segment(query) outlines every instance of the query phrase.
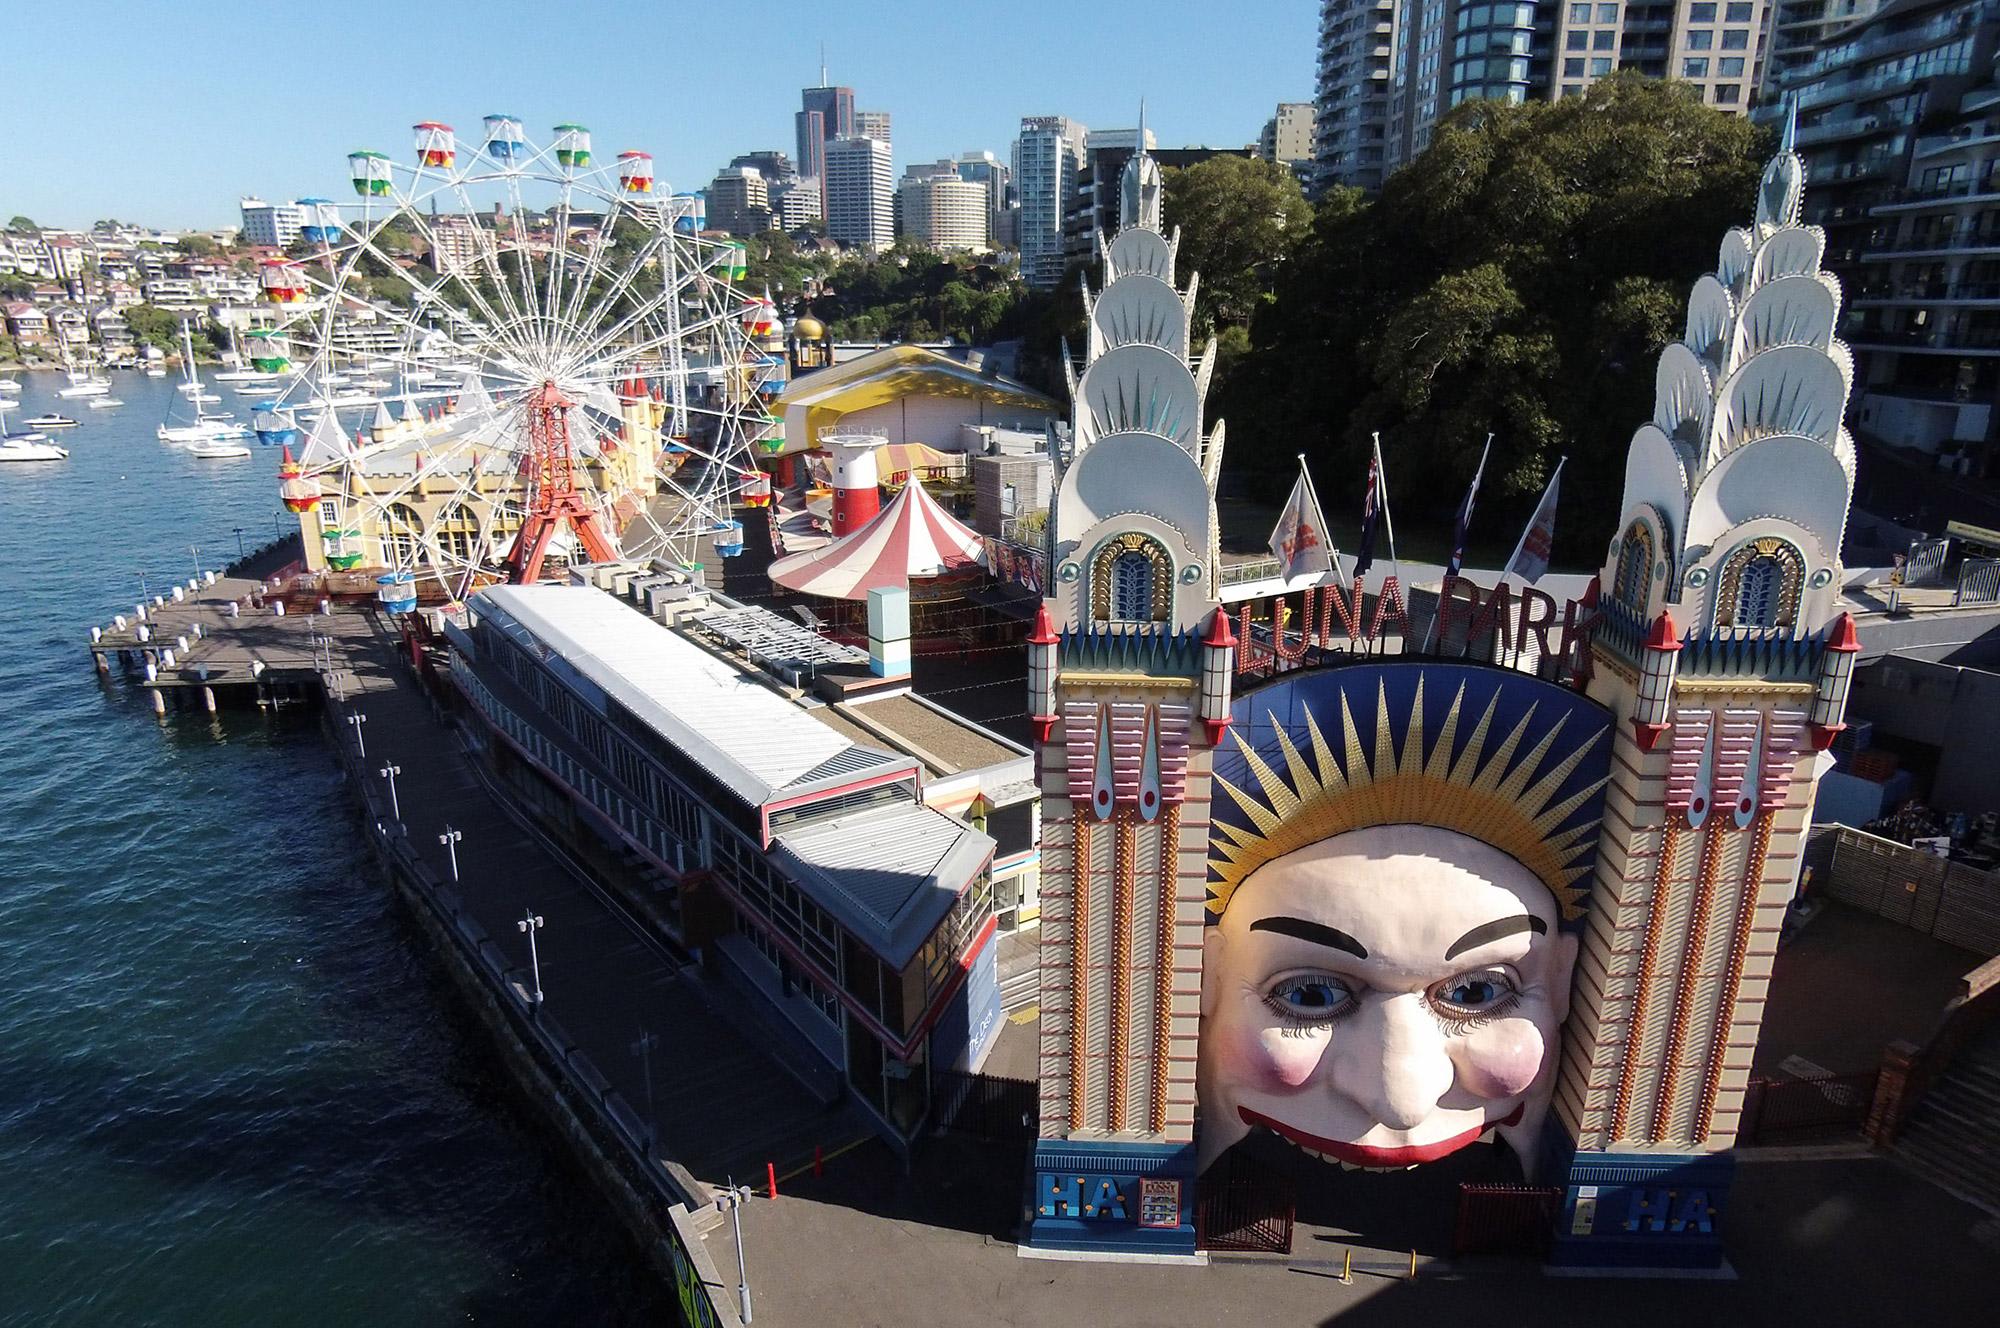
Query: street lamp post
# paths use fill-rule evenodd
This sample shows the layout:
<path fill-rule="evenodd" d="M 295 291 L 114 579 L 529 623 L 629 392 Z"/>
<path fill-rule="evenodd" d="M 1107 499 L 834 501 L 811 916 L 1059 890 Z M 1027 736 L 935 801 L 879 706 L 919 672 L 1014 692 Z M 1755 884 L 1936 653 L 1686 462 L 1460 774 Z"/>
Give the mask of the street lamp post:
<path fill-rule="evenodd" d="M 236 536 L 239 547 L 239 558 L 246 556 L 244 537 L 245 532 L 244 527 L 232 527 L 233 532 Z"/>
<path fill-rule="evenodd" d="M 648 1141 L 652 1140 L 655 1117 L 653 1084 L 650 1069 L 650 1053 L 657 1045 L 657 1037 L 642 1025 L 639 1038 L 632 1044 L 632 1053 L 641 1060 L 647 1110 L 646 1120 Z"/>
<path fill-rule="evenodd" d="M 348 721 L 355 731 L 358 753 L 362 759 L 366 759 L 365 743 L 362 726 L 366 723 L 367 716 L 363 713 L 357 712 L 348 716 Z"/>
<path fill-rule="evenodd" d="M 447 848 L 452 878 L 455 884 L 461 880 L 456 855 L 456 844 L 462 840 L 462 832 L 447 825 L 445 829 L 438 837 L 441 844 Z"/>
<path fill-rule="evenodd" d="M 535 937 L 535 933 L 544 927 L 544 919 L 528 908 L 523 918 L 517 922 L 517 928 L 528 936 L 530 948 L 531 966 L 534 988 L 532 998 L 534 1004 L 538 1006 L 544 1001 L 544 995 L 540 981 L 538 955 Z"/>
<path fill-rule="evenodd" d="M 400 765 L 391 763 L 381 767 L 380 774 L 387 780 L 392 806 L 392 815 L 397 822 L 401 822 L 400 809 L 396 786 L 396 777 L 401 771 Z"/>
<path fill-rule="evenodd" d="M 726 1190 L 716 1196 L 715 1203 L 718 1210 L 728 1210 L 732 1217 L 739 1273 L 738 1295 L 739 1301 L 739 1317 L 746 1328 L 753 1323 L 752 1311 L 740 1224 L 740 1209 L 751 1193 L 749 1187 L 735 1187 L 731 1176 Z"/>
<path fill-rule="evenodd" d="M 202 570 L 200 560 L 198 546 L 190 545 L 190 553 L 192 558 L 195 571 L 195 576 L 198 581 L 202 574 Z"/>

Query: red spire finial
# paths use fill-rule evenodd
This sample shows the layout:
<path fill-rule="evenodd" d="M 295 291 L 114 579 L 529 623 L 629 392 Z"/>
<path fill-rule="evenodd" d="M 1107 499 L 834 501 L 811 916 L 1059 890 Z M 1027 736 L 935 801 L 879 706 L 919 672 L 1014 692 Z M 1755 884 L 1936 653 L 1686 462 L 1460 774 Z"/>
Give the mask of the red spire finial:
<path fill-rule="evenodd" d="M 1239 643 L 1233 632 L 1227 611 L 1219 608 L 1212 616 L 1209 630 L 1203 641 L 1204 646 L 1219 647 L 1233 647 Z"/>
<path fill-rule="evenodd" d="M 1031 633 L 1027 639 L 1028 644 L 1038 645 L 1055 644 L 1059 639 L 1056 633 L 1045 600 L 1038 607 Z"/>
<path fill-rule="evenodd" d="M 1825 644 L 1825 649 L 1847 653 L 1859 653 L 1860 647 L 1856 625 L 1851 612 L 1843 611 L 1835 621 Z"/>
<path fill-rule="evenodd" d="M 1675 652 L 1682 648 L 1678 632 L 1669 612 L 1663 609 L 1653 624 L 1644 644 L 1647 650 Z"/>

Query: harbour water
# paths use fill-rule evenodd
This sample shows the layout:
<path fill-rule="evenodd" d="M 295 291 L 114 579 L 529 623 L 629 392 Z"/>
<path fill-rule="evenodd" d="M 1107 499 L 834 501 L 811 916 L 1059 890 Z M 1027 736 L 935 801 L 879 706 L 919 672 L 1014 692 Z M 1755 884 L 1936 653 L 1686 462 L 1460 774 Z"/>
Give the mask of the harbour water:
<path fill-rule="evenodd" d="M 175 380 L 113 374 L 116 411 L 53 399 L 60 375 L 31 374 L 11 424 L 50 408 L 83 422 L 52 436 L 72 450 L 69 462 L 0 464 L 0 896 L 0 1325 L 354 1325 L 674 1323 L 674 1313 L 587 1182 L 557 1153 L 503 1081 L 483 1039 L 364 854 L 334 763 L 309 720 L 239 713 L 156 722 L 142 695 L 96 677 L 83 648 L 88 626 L 202 568 L 217 568 L 276 533 L 275 451 L 233 461 L 199 461 L 153 437 Z"/>

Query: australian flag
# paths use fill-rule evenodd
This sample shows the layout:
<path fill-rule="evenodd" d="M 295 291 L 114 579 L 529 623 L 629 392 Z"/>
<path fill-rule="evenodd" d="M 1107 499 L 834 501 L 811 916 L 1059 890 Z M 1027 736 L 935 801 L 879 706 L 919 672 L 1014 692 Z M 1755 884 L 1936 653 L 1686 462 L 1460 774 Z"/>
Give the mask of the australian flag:
<path fill-rule="evenodd" d="M 1353 574 L 1357 579 L 1366 574 L 1372 564 L 1376 537 L 1383 507 L 1380 451 L 1378 443 L 1372 452 L 1368 472 L 1361 527 L 1355 555 Z"/>
<path fill-rule="evenodd" d="M 1452 550 L 1447 569 L 1447 577 L 1458 577 L 1462 569 L 1469 530 L 1469 525 L 1493 436 L 1489 432 L 1480 461 L 1457 514 L 1455 525 Z"/>

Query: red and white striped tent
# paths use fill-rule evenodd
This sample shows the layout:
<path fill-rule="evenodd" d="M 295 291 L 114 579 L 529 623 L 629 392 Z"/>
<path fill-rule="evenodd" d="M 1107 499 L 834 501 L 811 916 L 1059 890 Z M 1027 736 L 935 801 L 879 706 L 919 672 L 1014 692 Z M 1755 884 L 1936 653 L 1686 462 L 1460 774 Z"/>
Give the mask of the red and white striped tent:
<path fill-rule="evenodd" d="M 829 598 L 865 600 L 870 590 L 885 587 L 906 588 L 912 579 L 930 578 L 986 566 L 982 537 L 942 509 L 918 482 L 908 483 L 892 502 L 868 523 L 825 546 L 777 559 L 767 570 L 772 581 L 791 590 Z"/>

